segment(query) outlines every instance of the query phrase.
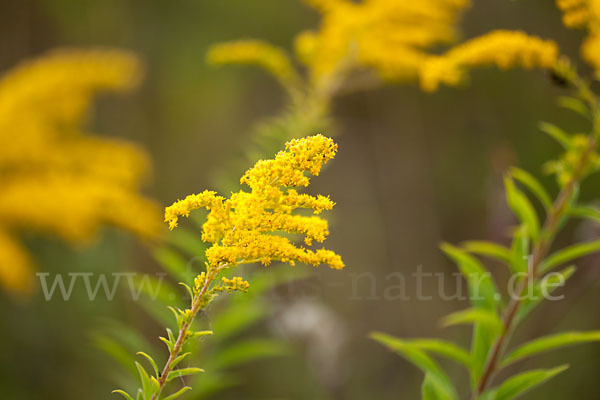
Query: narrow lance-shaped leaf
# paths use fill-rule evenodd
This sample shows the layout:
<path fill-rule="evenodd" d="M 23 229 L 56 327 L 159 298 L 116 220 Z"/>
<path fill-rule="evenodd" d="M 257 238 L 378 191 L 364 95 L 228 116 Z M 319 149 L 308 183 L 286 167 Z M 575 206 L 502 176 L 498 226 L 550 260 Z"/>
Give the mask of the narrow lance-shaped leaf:
<path fill-rule="evenodd" d="M 569 279 L 575 271 L 575 266 L 571 266 L 559 272 L 555 272 L 548 275 L 534 284 L 531 292 L 522 300 L 522 304 L 517 314 L 517 322 L 521 321 L 543 300 L 545 294 L 552 294 L 554 290 Z"/>
<path fill-rule="evenodd" d="M 191 387 L 187 386 L 184 387 L 175 393 L 164 398 L 163 400 L 174 400 L 176 399 L 188 391 L 192 389 Z"/>
<path fill-rule="evenodd" d="M 544 352 L 554 350 L 559 348 L 577 344 L 598 341 L 600 341 L 600 331 L 592 331 L 590 332 L 568 332 L 547 336 L 533 340 L 517 348 L 504 357 L 501 367 L 505 367 L 524 358 L 529 357 Z"/>
<path fill-rule="evenodd" d="M 502 262 L 510 266 L 514 263 L 513 256 L 510 249 L 496 243 L 487 241 L 469 241 L 462 243 L 462 247 L 468 252 L 492 258 Z"/>
<path fill-rule="evenodd" d="M 422 386 L 422 400 L 450 400 L 453 398 L 448 396 L 444 389 L 439 384 L 435 377 L 431 373 L 427 372 L 424 379 Z"/>
<path fill-rule="evenodd" d="M 527 272 L 528 266 L 528 262 L 530 255 L 529 253 L 530 249 L 530 240 L 527 234 L 527 230 L 524 226 L 520 226 L 513 234 L 513 241 L 511 247 L 511 252 L 513 263 L 511 266 L 511 269 L 513 273 Z"/>
<path fill-rule="evenodd" d="M 503 329 L 503 322 L 495 311 L 478 308 L 470 308 L 465 310 L 459 311 L 448 315 L 442 319 L 442 324 L 445 326 L 450 326 L 464 324 L 479 324 L 486 327 L 496 335 L 499 335 Z"/>
<path fill-rule="evenodd" d="M 540 130 L 556 140 L 560 144 L 566 149 L 569 149 L 571 146 L 572 140 L 570 135 L 565 132 L 560 128 L 550 123 L 546 122 L 540 122 L 539 127 Z"/>
<path fill-rule="evenodd" d="M 505 177 L 505 184 L 507 203 L 521 222 L 522 224 L 526 226 L 528 235 L 532 238 L 534 242 L 538 240 L 540 231 L 540 226 L 538 218 L 534 208 L 527 197 L 516 187 L 513 181 L 510 177 Z"/>
<path fill-rule="evenodd" d="M 494 400 L 511 400 L 522 394 L 547 381 L 553 377 L 567 369 L 569 365 L 565 365 L 550 369 L 545 369 L 533 370 L 518 374 L 508 379 L 499 386 Z"/>
<path fill-rule="evenodd" d="M 174 379 L 177 378 L 185 376 L 190 375 L 196 374 L 204 372 L 204 370 L 200 368 L 196 368 L 190 367 L 191 368 L 186 368 L 174 370 L 168 373 L 168 375 L 166 381 L 169 382 Z"/>
<path fill-rule="evenodd" d="M 474 307 L 495 312 L 497 303 L 501 297 L 497 290 L 489 272 L 483 266 L 478 260 L 463 250 L 448 244 L 444 244 L 441 249 L 452 258 L 457 264 L 461 272 L 466 279 L 469 285 L 470 300 Z M 477 322 L 474 324 L 472 346 L 471 354 L 472 358 L 471 377 L 471 383 L 474 387 L 479 379 L 492 344 L 496 337 L 497 333 L 492 329 Z"/>
<path fill-rule="evenodd" d="M 156 363 L 151 356 L 143 352 L 138 352 L 135 354 L 140 355 L 147 359 L 153 368 L 155 375 L 158 375 L 158 367 Z"/>
<path fill-rule="evenodd" d="M 547 271 L 559 265 L 590 254 L 596 252 L 600 251 L 600 240 L 596 240 L 594 241 L 572 245 L 558 251 L 552 254 L 541 263 L 539 271 L 542 273 Z"/>
<path fill-rule="evenodd" d="M 588 219 L 596 222 L 600 222 L 600 211 L 593 207 L 587 206 L 577 205 L 569 208 L 567 212 L 568 215 L 573 217 L 582 218 Z"/>
<path fill-rule="evenodd" d="M 567 96 L 562 96 L 558 98 L 558 105 L 564 108 L 572 111 L 587 118 L 590 118 L 590 111 L 587 105 L 580 99 L 575 97 Z"/>
<path fill-rule="evenodd" d="M 488 309 L 495 309 L 499 294 L 492 279 L 491 275 L 478 260 L 463 250 L 447 243 L 443 243 L 441 248 L 446 254 L 454 260 L 462 274 L 468 282 L 471 302 L 474 307 L 480 307 Z"/>
<path fill-rule="evenodd" d="M 446 357 L 464 365 L 465 367 L 470 368 L 470 362 L 471 358 L 469 353 L 464 349 L 453 343 L 440 339 L 427 339 L 421 338 L 419 339 L 411 339 L 406 341 L 407 344 L 415 347 L 415 348 Z"/>
<path fill-rule="evenodd" d="M 371 338 L 379 342 L 385 346 L 401 355 L 424 372 L 429 375 L 429 387 L 434 387 L 436 391 L 442 392 L 442 399 L 458 399 L 457 393 L 450 380 L 434 360 L 423 351 L 402 340 L 383 333 L 374 332 L 370 334 Z"/>
<path fill-rule="evenodd" d="M 149 376 L 143 367 L 139 362 L 135 362 L 136 367 L 137 367 L 142 385 L 143 395 L 144 399 L 149 399 L 150 397 L 153 393 L 154 392 L 152 384 Z"/>
<path fill-rule="evenodd" d="M 516 167 L 511 167 L 510 172 L 511 176 L 529 189 L 536 197 L 545 208 L 546 212 L 550 212 L 553 208 L 553 204 L 551 198 L 547 192 L 542 184 L 532 175 L 526 171 Z"/>
<path fill-rule="evenodd" d="M 115 390 L 111 393 L 117 393 L 122 395 L 125 399 L 129 400 L 133 400 L 133 398 L 126 392 L 122 390 Z"/>

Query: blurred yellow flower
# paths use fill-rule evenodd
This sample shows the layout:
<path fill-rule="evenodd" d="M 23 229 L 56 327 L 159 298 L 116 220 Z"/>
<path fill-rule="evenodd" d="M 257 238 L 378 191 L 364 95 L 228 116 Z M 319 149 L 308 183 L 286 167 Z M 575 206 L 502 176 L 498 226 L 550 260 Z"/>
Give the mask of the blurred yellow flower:
<path fill-rule="evenodd" d="M 0 81 L 0 180 L 2 187 L 0 194 L 0 284 L 15 292 L 29 292 L 32 288 L 32 267 L 30 258 L 18 239 L 19 232 L 30 231 L 58 236 L 70 242 L 81 243 L 91 240 L 100 225 L 106 223 L 116 225 L 144 237 L 152 237 L 158 235 L 160 222 L 157 205 L 139 194 L 140 180 L 149 172 L 150 164 L 148 156 L 142 149 L 128 142 L 86 134 L 83 127 L 94 95 L 101 91 L 126 91 L 135 87 L 142 75 L 141 65 L 135 56 L 126 52 L 106 49 L 88 50 L 65 50 L 52 51 L 41 58 L 23 63 L 4 75 Z"/>
<path fill-rule="evenodd" d="M 392 0 L 365 0 L 358 2 L 347 0 L 305 0 L 323 15 L 320 30 L 300 32 L 295 39 L 296 56 L 307 67 L 312 86 L 320 90 L 335 84 L 351 72 L 364 69 L 373 70 L 386 80 L 415 80 L 420 65 L 427 56 L 430 48 L 441 43 L 451 43 L 457 36 L 456 26 L 463 10 L 469 6 L 469 0 L 421 0 L 412 2 Z M 218 64 L 229 63 L 251 63 L 263 66 L 283 83 L 289 89 L 290 82 L 296 83 L 298 74 L 286 52 L 269 44 L 254 40 L 241 40 L 214 46 L 208 54 L 209 62 Z"/>
<path fill-rule="evenodd" d="M 558 56 L 558 48 L 555 42 L 528 35 L 519 31 L 497 30 L 480 36 L 454 47 L 441 56 L 428 58 L 419 71 L 422 88 L 427 91 L 435 91 L 442 82 L 449 85 L 458 85 L 463 79 L 465 69 L 469 67 L 485 66 L 492 65 L 503 69 L 515 67 L 532 68 L 552 68 L 556 63 Z"/>
<path fill-rule="evenodd" d="M 570 28 L 583 28 L 587 30 L 588 34 L 583 43 L 581 49 L 582 58 L 593 67 L 597 75 L 600 75 L 600 0 L 556 0 L 557 5 L 563 12 L 563 21 L 564 25 Z"/>
<path fill-rule="evenodd" d="M 355 72 L 372 71 L 382 80 L 394 82 L 419 82 L 424 91 L 435 91 L 441 84 L 456 85 L 464 81 L 466 68 L 491 65 L 503 68 L 521 67 L 526 68 L 553 68 L 558 56 L 558 47 L 554 42 L 531 36 L 519 31 L 497 30 L 456 45 L 440 56 L 432 51 L 435 46 L 452 44 L 459 38 L 458 23 L 464 10 L 471 5 L 469 0 L 422 0 L 418 1 L 366 0 L 355 2 L 348 0 L 304 0 L 323 14 L 320 30 L 300 32 L 295 39 L 296 56 L 307 67 L 309 79 L 305 87 L 308 99 L 316 98 L 326 105 L 336 91 L 349 82 Z M 260 41 L 250 40 L 215 45 L 209 53 L 209 61 L 215 64 L 234 63 L 251 63 L 261 65 L 279 79 L 287 89 L 297 94 L 297 82 L 302 81 L 285 51 Z M 588 43 L 587 59 L 600 58 L 594 49 L 600 45 Z M 579 11 L 568 18 L 575 26 L 583 18 Z M 558 0 L 573 7 L 588 0 Z M 588 1 L 600 4 L 600 0 Z"/>
<path fill-rule="evenodd" d="M 309 68 L 313 78 L 336 74 L 341 70 L 364 67 L 374 69 L 387 79 L 398 79 L 415 78 L 420 63 L 427 55 L 428 49 L 435 45 L 454 41 L 457 36 L 457 24 L 463 10 L 470 5 L 470 0 L 431 0 L 409 1 L 385 0 L 364 0 L 358 3 L 347 1 L 307 0 L 324 15 L 318 32 L 305 32 L 298 37 L 296 43 L 297 52 Z"/>
<path fill-rule="evenodd" d="M 211 191 L 205 191 L 197 195 L 191 195 L 166 208 L 165 219 L 171 229 L 176 228 L 179 216 L 188 217 L 191 211 L 202 208 L 209 210 L 207 220 L 203 226 L 202 240 L 213 243 L 206 253 L 210 268 L 218 268 L 224 265 L 235 265 L 241 263 L 260 262 L 267 266 L 274 260 L 290 263 L 300 262 L 313 265 L 328 264 L 331 268 L 340 269 L 344 266 L 340 256 L 329 250 L 321 249 L 314 251 L 294 245 L 291 240 L 280 234 L 285 233 L 303 235 L 306 245 L 311 245 L 313 241 L 322 242 L 329 234 L 327 221 L 318 217 L 293 214 L 294 209 L 303 208 L 312 209 L 314 215 L 331 208 L 335 205 L 328 197 L 300 194 L 292 187 L 306 187 L 311 182 L 306 172 L 316 176 L 326 162 L 334 157 L 338 146 L 331 140 L 321 135 L 292 140 L 286 144 L 286 150 L 278 153 L 274 159 L 260 161 L 242 176 L 241 183 L 249 185 L 251 192 L 239 191 L 227 199 Z"/>

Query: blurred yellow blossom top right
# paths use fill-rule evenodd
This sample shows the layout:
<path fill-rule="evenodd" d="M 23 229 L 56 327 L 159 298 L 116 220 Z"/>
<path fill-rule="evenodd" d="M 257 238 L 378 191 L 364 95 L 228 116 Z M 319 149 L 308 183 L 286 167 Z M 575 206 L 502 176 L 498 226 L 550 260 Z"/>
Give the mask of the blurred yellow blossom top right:
<path fill-rule="evenodd" d="M 468 70 L 477 67 L 493 66 L 501 68 L 553 69 L 558 59 L 559 49 L 555 42 L 519 31 L 495 30 L 465 41 L 460 41 L 459 27 L 462 16 L 471 4 L 470 0 L 429 0 L 409 1 L 387 0 L 364 0 L 357 2 L 346 0 L 304 0 L 323 16 L 319 29 L 300 32 L 295 39 L 295 55 L 306 68 L 306 81 L 302 81 L 302 75 L 285 50 L 258 40 L 241 40 L 219 44 L 212 47 L 208 55 L 209 62 L 215 64 L 238 63 L 254 64 L 263 67 L 294 93 L 298 87 L 313 91 L 330 93 L 357 74 L 365 72 L 375 74 L 382 82 L 417 82 L 424 91 L 436 91 L 441 85 L 456 86 L 465 82 Z M 583 46 L 583 57 L 596 68 L 600 68 L 600 40 L 598 36 L 600 16 L 600 0 L 558 0 L 558 5 L 565 13 L 565 24 L 570 27 L 584 27 L 590 32 Z M 439 52 L 440 46 L 446 46 L 446 51 Z"/>
<path fill-rule="evenodd" d="M 582 46 L 581 50 L 583 59 L 591 65 L 595 70 L 597 75 L 600 71 L 600 0 L 557 0 L 557 5 L 563 12 L 563 22 L 567 27 L 574 28 L 581 28 L 586 29 L 588 34 Z"/>

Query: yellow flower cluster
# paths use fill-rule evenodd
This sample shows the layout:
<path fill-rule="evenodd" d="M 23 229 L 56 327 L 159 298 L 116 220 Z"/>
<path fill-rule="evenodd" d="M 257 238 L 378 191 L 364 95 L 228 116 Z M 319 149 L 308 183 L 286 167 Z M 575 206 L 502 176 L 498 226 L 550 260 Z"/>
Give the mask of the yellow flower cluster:
<path fill-rule="evenodd" d="M 191 211 L 202 208 L 209 210 L 207 220 L 203 227 L 202 240 L 213 243 L 206 253 L 209 265 L 213 267 L 259 261 L 266 266 L 276 259 L 293 265 L 297 262 L 314 265 L 325 264 L 338 270 L 344 266 L 340 256 L 329 250 L 321 249 L 314 251 L 294 245 L 283 233 L 303 235 L 306 245 L 311 245 L 313 241 L 322 242 L 329 234 L 327 221 L 318 217 L 293 214 L 294 210 L 301 208 L 312 209 L 314 215 L 331 208 L 335 205 L 328 197 L 299 194 L 295 187 L 307 187 L 311 181 L 305 172 L 317 176 L 324 164 L 335 156 L 337 145 L 329 138 L 319 135 L 292 140 L 286 144 L 286 151 L 280 151 L 274 159 L 260 161 L 241 178 L 241 183 L 249 185 L 251 192 L 239 191 L 227 199 L 211 191 L 189 196 L 165 209 L 165 220 L 172 229 L 177 226 L 179 216 L 187 217 Z"/>
<path fill-rule="evenodd" d="M 563 23 L 570 28 L 583 28 L 587 30 L 588 34 L 581 48 L 582 58 L 595 69 L 596 74 L 600 74 L 600 0 L 557 0 L 557 5 L 563 12 Z"/>
<path fill-rule="evenodd" d="M 302 60 L 309 68 L 314 78 L 335 74 L 341 69 L 360 67 L 373 68 L 388 79 L 403 79 L 416 76 L 419 64 L 427 55 L 427 50 L 436 44 L 452 42 L 457 37 L 456 25 L 461 13 L 469 4 L 469 0 L 431 0 L 409 1 L 385 0 L 365 0 L 361 2 L 343 1 L 312 0 L 307 2 L 324 14 L 321 26 L 318 32 L 305 32 L 298 36 L 296 43 L 297 52 Z"/>
<path fill-rule="evenodd" d="M 592 171 L 597 170 L 600 165 L 600 157 L 596 151 L 588 153 L 591 139 L 586 135 L 582 134 L 577 134 L 573 136 L 570 148 L 562 155 L 560 159 L 547 162 L 544 166 L 545 172 L 556 176 L 559 185 L 564 186 L 568 184 L 573 179 L 575 174 L 579 172 L 583 175 L 586 175 Z M 585 165 L 581 166 L 582 160 L 586 161 Z"/>
<path fill-rule="evenodd" d="M 140 182 L 151 166 L 145 151 L 130 143 L 84 133 L 83 127 L 93 95 L 100 91 L 128 91 L 138 83 L 142 73 L 138 60 L 126 51 L 98 50 L 62 50 L 52 52 L 39 59 L 26 62 L 4 75 L 0 80 L 0 227 L 0 283 L 15 291 L 26 292 L 32 288 L 32 267 L 27 254 L 18 242 L 17 235 L 25 230 L 57 235 L 71 242 L 84 242 L 91 239 L 101 224 L 108 223 L 124 228 L 145 237 L 158 235 L 160 224 L 158 209 L 153 202 L 138 195 Z"/>
<path fill-rule="evenodd" d="M 245 281 L 240 277 L 234 277 L 231 279 L 225 278 L 227 277 L 222 277 L 222 285 L 215 286 L 212 290 L 223 292 L 221 291 L 229 292 L 238 291 L 243 292 L 247 292 L 250 286 L 249 282 Z"/>
<path fill-rule="evenodd" d="M 420 71 L 420 79 L 422 88 L 427 91 L 434 91 L 443 83 L 449 85 L 458 85 L 464 78 L 464 70 L 469 67 L 484 66 L 490 65 L 505 69 L 513 67 L 534 68 L 552 68 L 556 63 L 558 56 L 558 47 L 553 41 L 545 40 L 518 31 L 496 30 L 456 46 L 439 57 L 430 57 L 423 65 Z"/>
<path fill-rule="evenodd" d="M 457 36 L 456 25 L 461 13 L 470 4 L 469 0 L 422 0 L 416 1 L 380 0 L 365 0 L 358 2 L 347 0 L 304 0 L 323 15 L 319 31 L 303 31 L 294 39 L 297 58 L 304 63 L 315 86 L 335 80 L 354 70 L 373 69 L 385 78 L 394 80 L 415 79 L 421 62 L 427 57 L 427 50 L 436 44 L 452 42 Z M 214 46 L 207 57 L 211 63 L 251 63 L 263 66 L 287 86 L 290 81 L 296 81 L 298 76 L 289 58 L 283 50 L 257 40 L 242 40 Z"/>

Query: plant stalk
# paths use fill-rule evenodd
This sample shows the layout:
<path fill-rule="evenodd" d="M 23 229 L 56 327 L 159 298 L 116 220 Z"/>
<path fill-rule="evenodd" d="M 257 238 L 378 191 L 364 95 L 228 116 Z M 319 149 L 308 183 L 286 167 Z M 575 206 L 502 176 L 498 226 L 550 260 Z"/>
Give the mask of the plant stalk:
<path fill-rule="evenodd" d="M 503 332 L 493 345 L 476 390 L 471 398 L 474 400 L 483 393 L 490 383 L 494 374 L 497 370 L 498 362 L 514 326 L 517 313 L 522 303 L 522 295 L 530 281 L 534 281 L 537 277 L 539 266 L 549 251 L 557 231 L 558 224 L 567 210 L 569 201 L 576 187 L 584 177 L 586 167 L 597 145 L 597 140 L 593 137 L 589 143 L 572 178 L 560 192 L 551 211 L 546 218 L 539 242 L 534 247 L 530 264 L 528 268 L 528 273 L 521 282 L 517 291 L 520 295 L 510 300 L 503 317 Z"/>

